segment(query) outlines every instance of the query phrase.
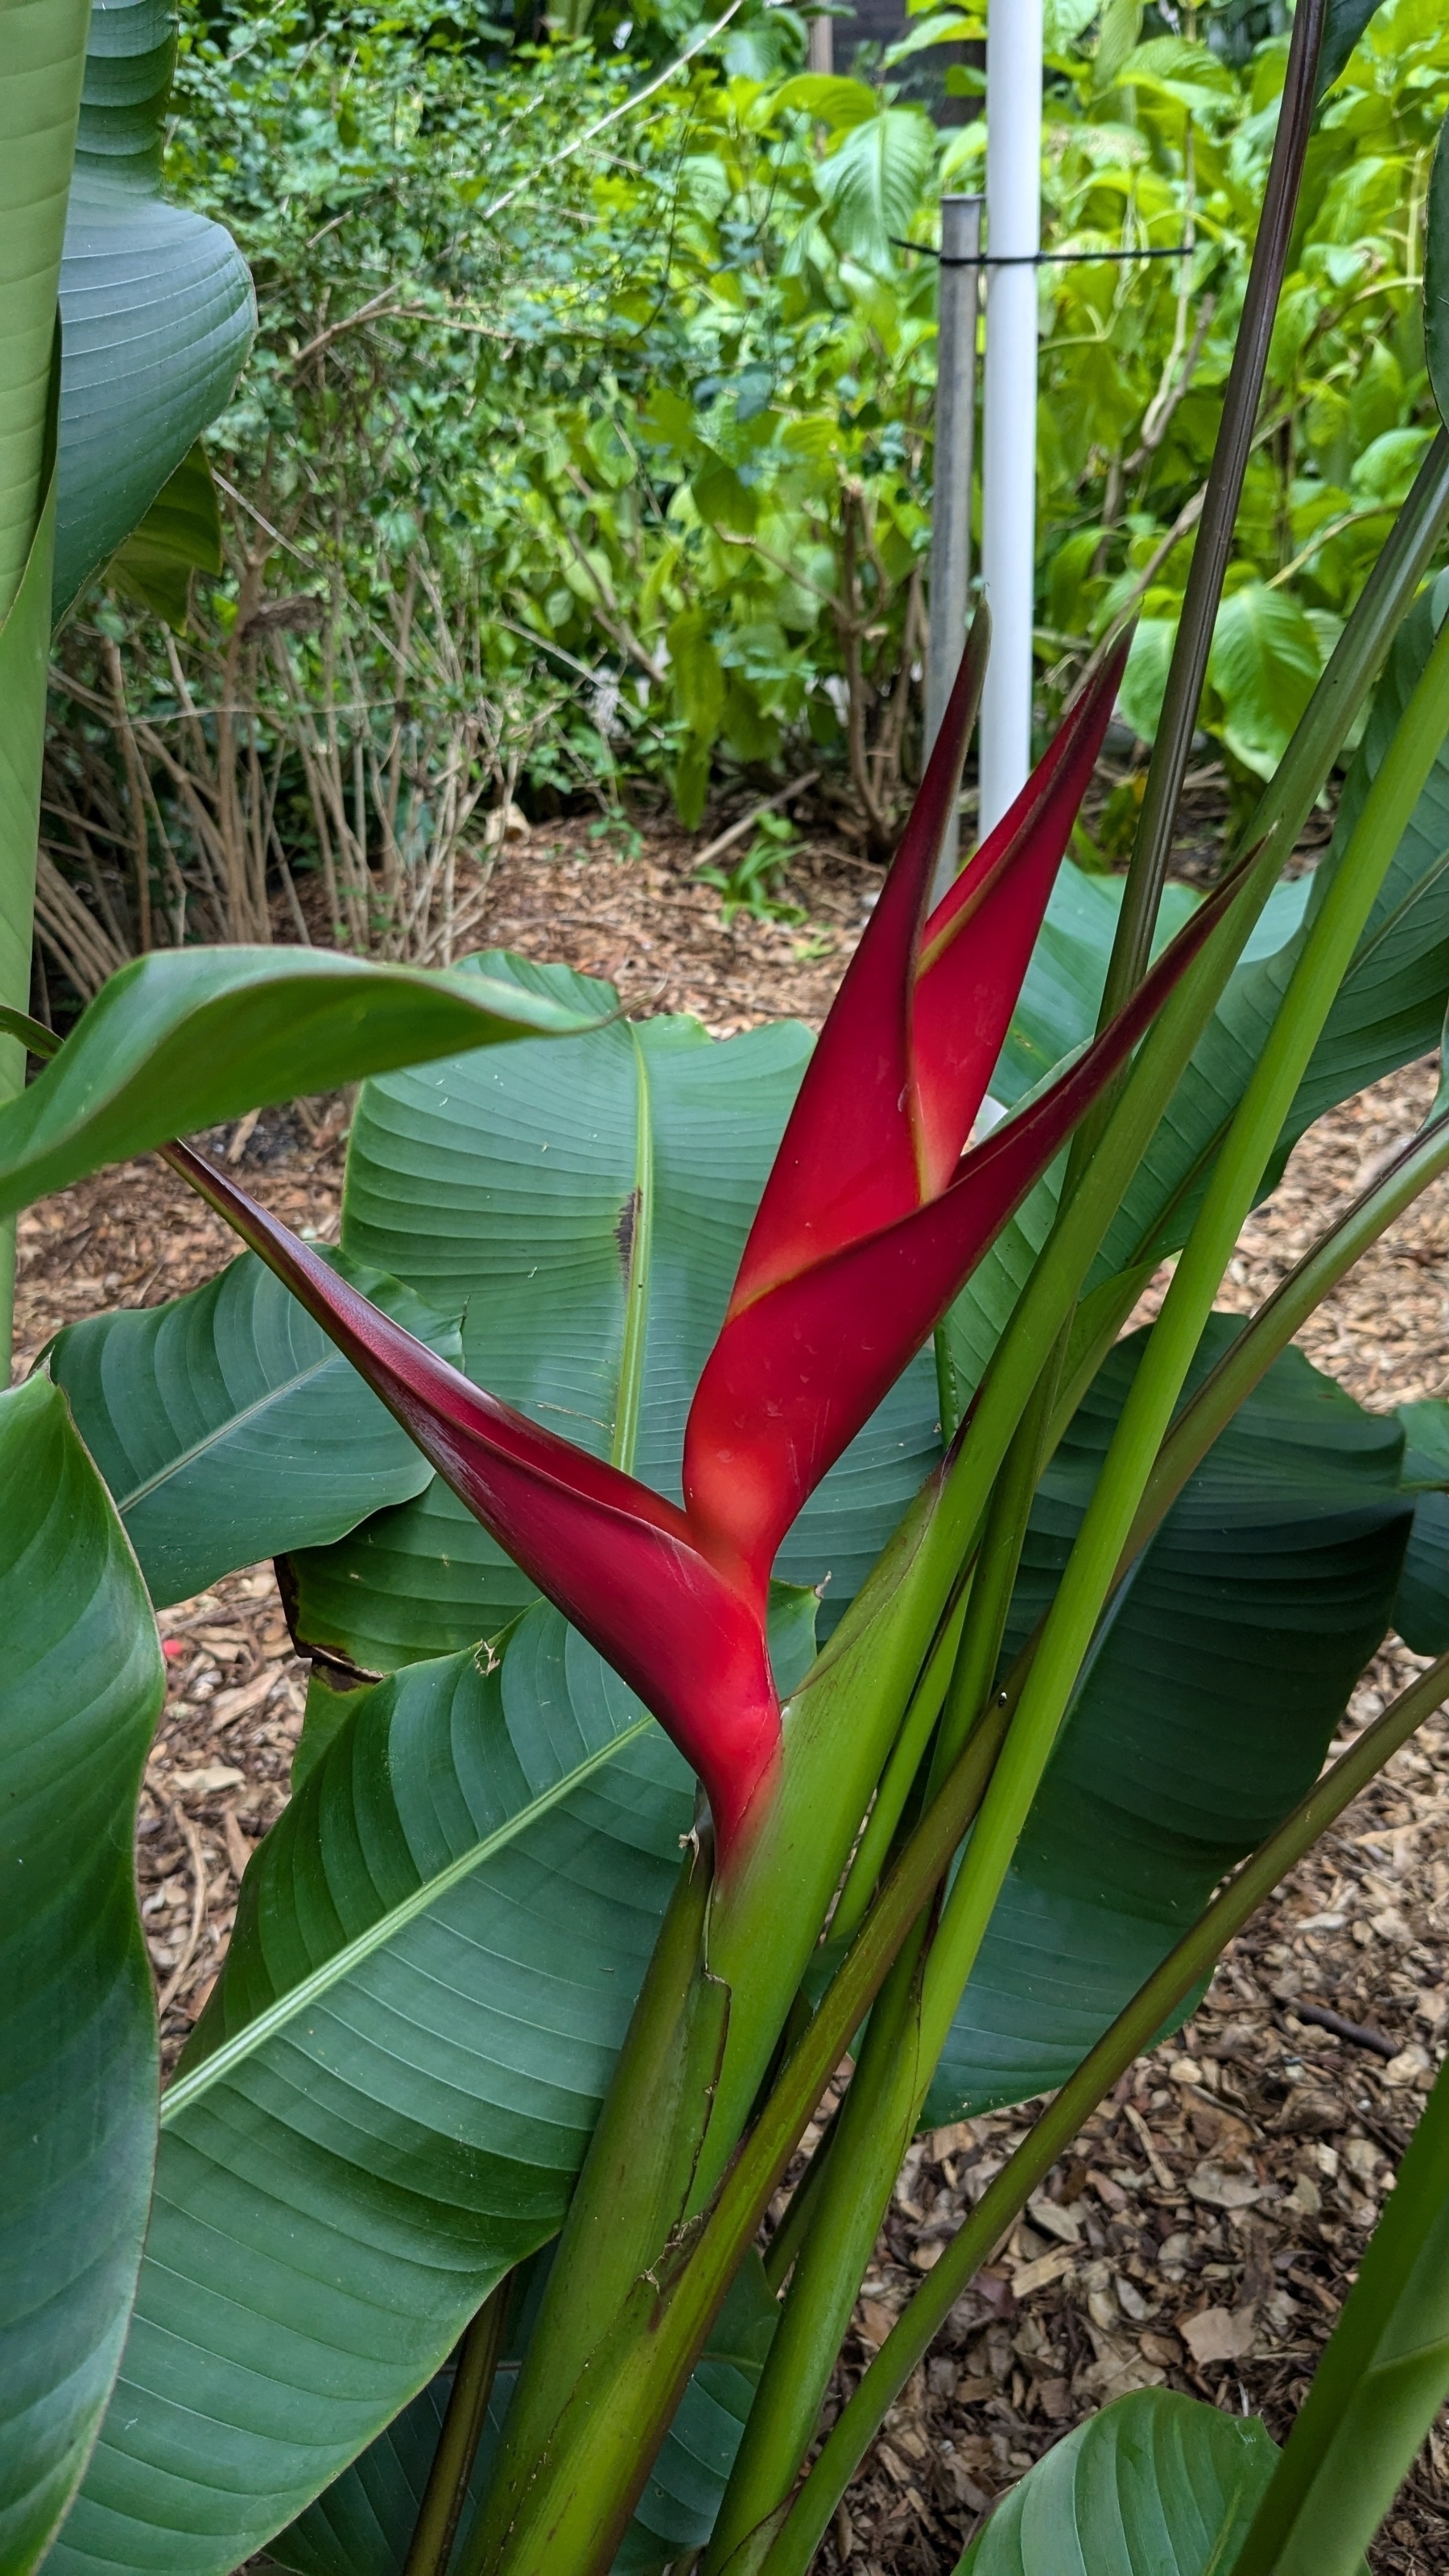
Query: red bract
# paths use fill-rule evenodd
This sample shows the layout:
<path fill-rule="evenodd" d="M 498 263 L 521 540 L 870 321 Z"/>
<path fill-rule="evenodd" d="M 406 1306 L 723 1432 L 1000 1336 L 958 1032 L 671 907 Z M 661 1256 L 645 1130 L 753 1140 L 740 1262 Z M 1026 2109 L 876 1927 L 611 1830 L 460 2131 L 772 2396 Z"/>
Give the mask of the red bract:
<path fill-rule="evenodd" d="M 725 1859 L 768 1794 L 780 1755 L 780 1718 L 764 1630 L 770 1568 L 788 1525 L 940 1318 L 978 1260 L 1128 1054 L 1218 916 L 1223 896 L 1203 906 L 1119 1017 L 1037 1100 L 968 1153 L 962 1150 L 998 1055 L 1121 675 L 1120 651 L 1072 710 L 1024 793 L 922 927 L 927 892 L 981 684 L 985 641 L 975 632 L 900 850 L 820 1037 L 760 1203 L 721 1332 L 701 1376 L 686 1428 L 683 1511 L 641 1483 L 541 1428 L 471 1383 L 350 1288 L 323 1259 L 185 1147 L 171 1158 L 316 1317 L 478 1519 L 648 1705 L 703 1779 Z"/>

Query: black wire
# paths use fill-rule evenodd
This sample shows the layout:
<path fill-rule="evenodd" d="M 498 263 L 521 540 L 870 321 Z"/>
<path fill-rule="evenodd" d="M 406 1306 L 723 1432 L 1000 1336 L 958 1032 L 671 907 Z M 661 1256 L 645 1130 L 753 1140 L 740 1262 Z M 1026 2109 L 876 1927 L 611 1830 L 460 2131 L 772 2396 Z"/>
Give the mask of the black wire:
<path fill-rule="evenodd" d="M 930 257 L 943 267 L 981 269 L 1020 265 L 1090 263 L 1158 258 L 1185 258 L 1193 256 L 1198 245 L 1179 244 L 1174 246 L 1131 249 L 1077 251 L 1039 251 L 1033 254 L 1002 255 L 995 257 L 985 254 L 965 259 L 950 258 L 932 246 L 891 236 L 891 246 Z"/>

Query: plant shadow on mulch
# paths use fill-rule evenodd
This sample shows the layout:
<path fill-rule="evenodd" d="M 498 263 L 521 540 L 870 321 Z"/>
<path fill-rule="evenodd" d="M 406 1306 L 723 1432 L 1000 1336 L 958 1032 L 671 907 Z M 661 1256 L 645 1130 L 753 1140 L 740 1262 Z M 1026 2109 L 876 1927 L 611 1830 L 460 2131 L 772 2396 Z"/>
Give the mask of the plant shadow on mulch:
<path fill-rule="evenodd" d="M 905 2392 L 821 2552 L 822 2568 L 908 2576 L 947 2571 L 995 2498 L 1084 2415 L 1127 2388 L 1165 2383 L 1286 2430 L 1343 2298 L 1449 2032 L 1449 1721 L 1428 1725 L 1233 1946 L 1190 2024 L 1126 2077 L 969 2294 Z M 630 1010 L 693 1010 L 719 1035 L 787 1014 L 818 1023 L 863 924 L 880 874 L 837 837 L 803 845 L 787 887 L 805 922 L 722 921 L 718 894 L 692 879 L 688 837 L 662 831 L 623 852 L 575 825 L 508 842 L 495 861 L 477 942 L 560 959 L 615 982 Z M 269 1565 L 243 1571 L 161 1617 L 171 1683 L 141 1808 L 136 1857 L 170 2063 L 218 1972 L 249 1851 L 284 1806 L 305 1688 Z M 20 1221 L 19 1363 L 24 1369 L 59 1325 L 103 1306 L 158 1303 L 200 1283 L 234 1254 L 234 1239 L 149 1156 L 54 1196 Z M 1449 1184 L 1439 1184 L 1358 1267 L 1301 1338 L 1310 1358 L 1379 1410 L 1449 1387 Z M 1319 1123 L 1247 1230 L 1220 1302 L 1250 1309 L 1425 1112 L 1435 1077 L 1419 1065 Z M 1031 2107 L 959 2123 L 912 2148 L 860 2302 L 830 2408 L 834 2409 L 961 2217 L 1028 2125 Z M 209 1140 L 287 1221 L 336 1237 L 348 1103 L 337 1099 L 269 1113 Z M 1372 2554 L 1376 2576 L 1442 2576 L 1449 2563 L 1449 2441 L 1433 2435 Z M 1342 1743 L 1420 1664 L 1390 1639 L 1343 1722 Z M 1335 2035 L 1321 2011 L 1376 2034 L 1368 2043 Z"/>

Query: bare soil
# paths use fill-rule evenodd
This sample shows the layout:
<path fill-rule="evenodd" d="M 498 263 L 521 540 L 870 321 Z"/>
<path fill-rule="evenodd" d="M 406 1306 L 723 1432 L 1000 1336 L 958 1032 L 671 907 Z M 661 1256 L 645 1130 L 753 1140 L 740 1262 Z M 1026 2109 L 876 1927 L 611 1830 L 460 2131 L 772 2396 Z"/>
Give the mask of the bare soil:
<path fill-rule="evenodd" d="M 1126 2078 L 952 2317 L 938 2349 L 914 2378 L 835 2525 L 821 2565 L 876 2576 L 944 2576 L 996 2497 L 1084 2415 L 1130 2387 L 1165 2383 L 1288 2429 L 1449 2036 L 1449 1719 L 1426 1727 L 1232 1947 L 1192 2023 Z M 693 845 L 682 835 L 657 834 L 636 851 L 560 826 L 505 845 L 489 883 L 480 939 L 610 978 L 633 1011 L 692 1010 L 720 1036 L 780 1015 L 819 1022 L 864 920 L 880 874 L 839 839 L 804 848 L 788 885 L 804 923 L 723 922 L 718 896 L 689 877 Z M 284 1805 L 305 1690 L 270 1566 L 257 1566 L 161 1617 L 171 1683 L 139 1816 L 138 1871 L 169 2060 L 174 2058 L 221 1965 L 246 1858 Z M 232 1256 L 233 1239 L 148 1157 L 53 1197 L 22 1219 L 18 1365 L 28 1367 L 58 1327 L 101 1306 L 156 1304 L 201 1282 Z M 1449 1389 L 1449 1183 L 1439 1183 L 1364 1260 L 1300 1337 L 1311 1359 L 1374 1410 Z M 1221 1302 L 1251 1308 L 1424 1114 L 1435 1080 L 1428 1065 L 1410 1068 L 1323 1121 L 1296 1151 L 1280 1189 L 1247 1227 Z M 943 2130 L 911 2150 L 863 2292 L 833 2405 L 1030 2121 L 1031 2105 Z M 339 1099 L 264 1116 L 210 1140 L 288 1222 L 336 1234 L 347 1104 Z M 1442 2576 L 1449 2565 L 1449 2443 L 1441 2427 L 1428 2446 L 1375 2551 L 1376 2576 Z M 1392 1638 L 1355 1696 L 1341 1742 L 1421 1665 Z"/>

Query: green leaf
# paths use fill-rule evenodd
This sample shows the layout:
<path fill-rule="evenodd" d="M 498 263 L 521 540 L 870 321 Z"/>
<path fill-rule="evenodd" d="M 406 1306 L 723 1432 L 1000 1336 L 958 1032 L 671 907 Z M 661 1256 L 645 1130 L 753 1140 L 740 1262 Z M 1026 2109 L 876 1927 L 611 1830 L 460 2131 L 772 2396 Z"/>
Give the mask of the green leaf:
<path fill-rule="evenodd" d="M 222 2576 L 302 2510 L 430 2380 L 493 2283 L 557 2230 L 679 1865 L 695 1804 L 692 1775 L 640 1704 L 548 1605 L 537 1604 L 485 1672 L 470 1654 L 415 1667 L 372 1690 L 336 1734 L 249 1867 L 225 1968 L 164 2105 L 156 2190 L 133 2324 L 111 2408 L 84 2486 L 49 2563 L 53 2576 L 112 2565 Z M 812 1655 L 813 1599 L 794 1594 L 771 1629 L 786 1687 Z"/>
<path fill-rule="evenodd" d="M 1449 2072 L 1442 2068 L 1305 2402 L 1234 2568 L 1237 2576 L 1365 2576 L 1362 2554 L 1392 2502 L 1449 2390 Z"/>
<path fill-rule="evenodd" d="M 443 973 L 371 964 L 327 950 L 235 948 L 156 953 L 135 961 L 113 976 L 50 1063 L 22 1096 L 0 1107 L 0 1215 L 169 1138 L 239 1115 L 251 1106 L 335 1087 L 382 1068 L 529 1035 L 572 1032 L 587 1024 L 586 1014 L 559 1001 L 536 969 L 495 956 L 487 972 L 473 962 Z"/>
<path fill-rule="evenodd" d="M 1223 738 L 1230 752 L 1264 780 L 1273 774 L 1320 676 L 1322 657 L 1317 636 L 1304 608 L 1290 592 L 1255 580 L 1230 593 L 1218 611 L 1208 669 L 1209 680 L 1224 706 Z"/>
<path fill-rule="evenodd" d="M 1120 2399 L 1081 2425 L 1047 2453 L 1009 2493 L 958 2565 L 957 2576 L 1148 2576 L 1227 2576 L 1253 2510 L 1272 2472 L 1276 2449 L 1260 2420 L 1230 2416 L 1205 2403 L 1162 2389 L 1146 2389 Z"/>
<path fill-rule="evenodd" d="M 60 497 L 53 602 L 57 620 L 147 512 L 230 393 L 253 334 L 255 309 L 249 272 L 228 232 L 196 212 L 166 204 L 161 193 L 161 146 L 175 54 L 174 22 L 169 0 L 94 0 L 60 286 L 63 344 L 58 470 Z"/>
<path fill-rule="evenodd" d="M 0 1007 L 25 1012 L 30 998 L 33 902 L 45 729 L 49 642 L 50 569 L 55 527 L 55 489 L 53 480 L 18 591 L 0 628 L 0 907 Z M 26 1048 L 12 1036 L 0 1034 L 0 1132 L 8 1119 L 22 1114 Z M 14 1231 L 0 1225 L 0 1377 L 8 1377 L 12 1311 Z"/>
<path fill-rule="evenodd" d="M 1444 138 L 1449 128 L 1447 119 L 1436 149 L 1428 194 L 1425 249 L 1424 316 L 1426 354 L 1432 388 L 1441 417 L 1449 422 L 1449 149 Z"/>
<path fill-rule="evenodd" d="M 1325 898 L 1375 774 L 1392 751 L 1395 732 L 1429 654 L 1449 590 L 1444 576 L 1414 607 L 1395 641 L 1342 794 L 1333 842 L 1314 874 L 1278 886 L 1187 1072 L 1175 1092 L 1089 1278 L 1089 1291 L 1104 1293 L 1113 1276 L 1124 1282 L 1183 1243 L 1206 1169 L 1257 1062 L 1314 913 Z M 1367 1085 L 1438 1046 L 1449 996 L 1449 750 L 1441 752 L 1397 850 L 1260 1186 L 1274 1187 L 1293 1144 L 1319 1116 Z M 1034 958 L 1023 999 L 1042 989 L 1050 1006 L 1019 1015 L 993 1080 L 993 1093 L 1008 1105 L 1046 1074 L 1053 1036 L 1063 1054 L 1089 1032 L 1102 986 L 1106 916 L 1083 899 L 1081 874 L 1067 862 L 1049 911 L 1051 983 L 1038 985 Z M 1056 1173 L 1039 1186 L 972 1279 L 947 1322 L 946 1337 L 960 1401 L 972 1392 L 1020 1276 L 1025 1244 L 1043 1240 L 1061 1181 Z"/>
<path fill-rule="evenodd" d="M 936 135 L 928 118 L 913 108 L 882 107 L 877 115 L 850 128 L 816 170 L 816 184 L 832 216 L 832 229 L 841 250 L 869 262 L 889 259 L 891 238 L 904 236 L 918 210 L 936 154 Z"/>
<path fill-rule="evenodd" d="M 1417 1653 L 1436 1655 L 1449 1648 L 1449 1405 L 1435 1399 L 1398 1408 L 1397 1416 L 1406 1434 L 1405 1478 L 1431 1488 L 1419 1494 L 1393 1612 L 1393 1625 L 1406 1644 Z"/>
<path fill-rule="evenodd" d="M 1280 1358 L 1215 1445 L 1144 1555 L 1088 1671 L 1035 1805 L 934 2083 L 923 2126 L 1056 2087 L 1191 1921 L 1223 1874 L 1273 1827 L 1311 1784 L 1360 1669 L 1386 1633 L 1412 1508 L 1399 1480 L 1404 1436 L 1394 1417 L 1368 1415 L 1294 1349 Z M 1111 1353 L 1045 1476 L 1034 1506 L 1006 1647 L 1014 1653 L 1052 1596 L 1146 1338 L 1140 1333 Z M 1193 1366 L 1195 1383 L 1240 1328 L 1238 1318 L 1216 1316 Z"/>
<path fill-rule="evenodd" d="M 221 528 L 216 492 L 204 448 L 199 440 L 163 487 L 141 521 L 110 561 L 110 578 L 162 618 L 178 634 L 185 630 L 193 571 L 219 574 L 222 568 Z"/>
<path fill-rule="evenodd" d="M 1320 98 L 1334 83 L 1346 67 L 1362 36 L 1380 4 L 1380 0 L 1328 0 L 1318 75 L 1318 90 Z"/>
<path fill-rule="evenodd" d="M 11 610 L 32 550 L 45 493 L 50 425 L 57 283 L 80 97 L 88 16 L 87 0 L 8 0 L 0 91 L 0 343 L 5 361 L 0 383 L 0 622 Z"/>
<path fill-rule="evenodd" d="M 255 1256 L 246 1253 L 210 1282 L 171 1304 L 97 1316 L 62 1331 L 48 1353 L 49 1373 L 68 1396 L 78 1428 L 108 1485 L 158 1605 L 189 1599 L 225 1572 L 292 1548 L 338 1538 L 379 1507 L 407 1500 L 424 1489 L 432 1472 L 413 1443 L 315 1323 Z M 459 1328 L 394 1279 L 334 1254 L 333 1266 L 416 1336 L 454 1363 L 462 1357 Z"/>
<path fill-rule="evenodd" d="M 771 104 L 772 115 L 799 108 L 833 132 L 844 132 L 875 119 L 880 111 L 880 95 L 867 83 L 839 75 L 804 73 L 787 80 L 776 93 Z"/>
<path fill-rule="evenodd" d="M 4 1882 L 0 2055 L 0 2561 L 18 2575 L 36 2562 L 77 2484 L 115 2375 L 141 2254 L 156 2135 L 157 2050 L 150 1970 L 136 1905 L 131 1863 L 137 1794 L 165 1684 L 156 1631 L 132 1554 L 57 1389 L 40 1378 L 0 1396 L 0 1633 L 5 1639 L 5 1686 L 0 1698 L 0 1865 Z"/>
<path fill-rule="evenodd" d="M 615 2576 L 647 2576 L 707 2542 L 779 2312 L 754 2255 L 742 2267 L 674 2418 L 614 2566 Z M 269 2545 L 269 2557 L 303 2576 L 401 2576 L 452 2380 L 441 2373 L 311 2507 Z M 469 2511 L 486 2489 L 521 2356 L 512 2354 L 501 2368 L 469 2487 Z"/>
<path fill-rule="evenodd" d="M 342 1241 L 351 1255 L 406 1280 L 440 1312 L 464 1312 L 464 1365 L 470 1376 L 523 1411 L 676 1498 L 687 1404 L 722 1319 L 743 1243 L 810 1049 L 807 1031 L 783 1022 L 718 1043 L 690 1019 L 663 1018 L 632 1024 L 616 1019 L 580 1038 L 420 1067 L 369 1083 L 358 1102 L 349 1148 Z M 295 1558 L 301 1629 L 308 1639 L 376 1672 L 492 1634 L 532 1597 L 528 1584 L 443 1485 L 434 1482 L 417 1502 L 380 1515 L 338 1546 Z M 822 1486 L 788 1537 L 775 1570 L 788 1583 L 828 1582 L 822 1626 L 832 1627 L 939 1454 L 935 1373 L 927 1353 L 909 1371 Z M 603 1018 L 613 991 L 552 969 L 544 986 Z"/>

